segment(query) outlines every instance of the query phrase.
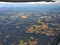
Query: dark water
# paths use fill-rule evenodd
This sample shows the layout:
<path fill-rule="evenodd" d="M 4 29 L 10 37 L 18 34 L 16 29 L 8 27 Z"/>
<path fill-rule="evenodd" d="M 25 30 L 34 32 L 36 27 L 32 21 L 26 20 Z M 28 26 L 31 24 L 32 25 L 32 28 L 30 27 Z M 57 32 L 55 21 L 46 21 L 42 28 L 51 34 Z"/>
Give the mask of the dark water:
<path fill-rule="evenodd" d="M 41 45 L 39 44 L 44 45 L 51 45 L 51 43 L 52 43 L 54 39 L 57 35 L 58 34 L 60 33 L 60 5 L 58 4 L 41 4 L 43 5 L 39 4 L 34 5 L 36 4 L 31 5 L 33 4 L 18 5 L 16 4 L 17 5 L 13 4 L 6 4 L 5 6 L 1 6 L 0 9 L 0 45 Z"/>

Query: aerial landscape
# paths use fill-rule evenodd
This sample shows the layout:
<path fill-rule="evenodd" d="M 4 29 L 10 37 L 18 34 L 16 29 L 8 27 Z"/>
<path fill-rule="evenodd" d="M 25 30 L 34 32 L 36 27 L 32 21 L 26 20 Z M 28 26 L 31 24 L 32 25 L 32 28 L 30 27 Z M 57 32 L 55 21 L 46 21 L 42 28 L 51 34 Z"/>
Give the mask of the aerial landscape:
<path fill-rule="evenodd" d="M 41 4 L 43 5 L 39 4 L 24 4 L 20 5 L 19 3 L 19 5 L 15 4 L 5 4 L 5 7 L 4 5 L 0 7 L 0 45 L 51 45 L 56 37 L 60 32 L 60 4 Z"/>

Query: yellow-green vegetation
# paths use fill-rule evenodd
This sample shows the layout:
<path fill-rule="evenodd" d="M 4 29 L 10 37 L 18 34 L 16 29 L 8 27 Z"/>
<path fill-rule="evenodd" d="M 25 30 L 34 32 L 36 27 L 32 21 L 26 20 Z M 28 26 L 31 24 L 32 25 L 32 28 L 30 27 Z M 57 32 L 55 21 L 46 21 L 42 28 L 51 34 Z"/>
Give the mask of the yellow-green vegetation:
<path fill-rule="evenodd" d="M 37 20 L 37 23 L 41 25 L 45 23 L 40 20 Z"/>
<path fill-rule="evenodd" d="M 36 45 L 38 42 L 38 40 L 34 38 L 30 37 L 32 38 L 27 41 L 27 42 L 23 40 L 20 40 L 18 45 L 28 45 L 26 44 L 31 45 Z"/>
<path fill-rule="evenodd" d="M 26 19 L 28 17 L 25 15 L 21 15 L 22 20 L 23 19 Z"/>
<path fill-rule="evenodd" d="M 29 33 L 33 33 L 34 31 L 37 35 L 39 33 L 40 34 L 44 34 L 48 36 L 53 36 L 54 35 L 53 31 L 48 28 L 48 25 L 44 24 L 40 25 L 32 25 L 32 26 L 27 28 L 26 32 Z"/>
<path fill-rule="evenodd" d="M 38 43 L 37 39 L 31 39 L 27 42 L 29 42 L 29 45 L 36 45 Z"/>
<path fill-rule="evenodd" d="M 19 45 L 28 45 L 26 44 L 28 43 L 23 40 L 22 39 L 19 43 Z"/>
<path fill-rule="evenodd" d="M 40 32 L 41 27 L 38 25 L 32 25 L 31 27 L 27 28 L 26 32 L 29 33 L 30 33 L 37 32 L 35 33 Z"/>

